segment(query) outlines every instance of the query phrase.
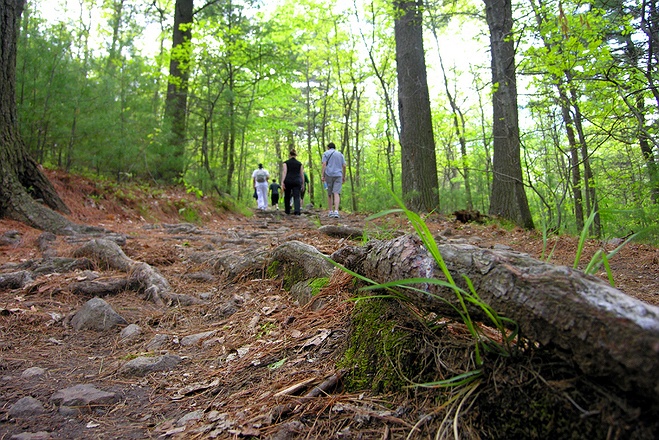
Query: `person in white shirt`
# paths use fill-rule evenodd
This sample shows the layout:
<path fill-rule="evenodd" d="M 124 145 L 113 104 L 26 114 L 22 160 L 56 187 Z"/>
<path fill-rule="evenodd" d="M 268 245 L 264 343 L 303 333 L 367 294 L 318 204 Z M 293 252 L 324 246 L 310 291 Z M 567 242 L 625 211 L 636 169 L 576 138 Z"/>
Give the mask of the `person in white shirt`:
<path fill-rule="evenodd" d="M 267 200 L 268 188 L 269 187 L 268 182 L 270 175 L 268 171 L 263 168 L 263 164 L 259 163 L 257 169 L 252 173 L 253 185 L 256 191 L 257 195 L 257 209 L 265 211 L 268 206 Z"/>

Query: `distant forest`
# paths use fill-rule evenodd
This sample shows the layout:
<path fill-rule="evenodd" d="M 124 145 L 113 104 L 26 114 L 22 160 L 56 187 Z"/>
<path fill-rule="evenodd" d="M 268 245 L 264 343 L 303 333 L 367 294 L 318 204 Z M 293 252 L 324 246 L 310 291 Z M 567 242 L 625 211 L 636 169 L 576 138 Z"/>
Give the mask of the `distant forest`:
<path fill-rule="evenodd" d="M 310 197 L 318 206 L 326 203 L 320 180 L 320 157 L 328 142 L 334 142 L 349 163 L 342 201 L 347 211 L 374 212 L 393 206 L 392 191 L 417 211 L 447 213 L 467 208 L 502 217 L 521 227 L 577 234 L 587 227 L 592 237 L 611 238 L 644 231 L 648 240 L 659 243 L 659 9 L 656 0 L 523 0 L 417 1 L 247 0 L 82 0 L 78 2 L 28 1 L 17 26 L 16 107 L 20 134 L 30 155 L 42 165 L 106 179 L 181 185 L 198 195 L 213 194 L 252 206 L 251 172 L 261 162 L 276 178 L 290 148 L 295 148 L 311 180 Z"/>

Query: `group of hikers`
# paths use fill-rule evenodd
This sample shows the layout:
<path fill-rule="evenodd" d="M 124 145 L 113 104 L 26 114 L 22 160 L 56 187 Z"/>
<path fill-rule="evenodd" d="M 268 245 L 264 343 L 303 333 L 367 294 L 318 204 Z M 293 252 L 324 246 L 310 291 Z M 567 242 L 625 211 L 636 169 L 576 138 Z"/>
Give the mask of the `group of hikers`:
<path fill-rule="evenodd" d="M 270 174 L 260 162 L 252 174 L 252 178 L 254 189 L 254 196 L 257 200 L 257 209 L 265 211 L 268 207 L 267 196 L 269 191 L 272 206 L 279 210 L 279 203 L 280 189 L 284 191 L 284 209 L 286 214 L 290 214 L 301 215 L 301 204 L 309 184 L 309 179 L 304 170 L 304 165 L 296 158 L 297 152 L 293 149 L 289 151 L 289 159 L 282 164 L 281 186 L 274 178 L 270 184 Z M 322 162 L 321 179 L 328 196 L 328 218 L 339 218 L 340 195 L 346 174 L 346 163 L 343 154 L 336 150 L 335 144 L 330 142 L 322 156 Z"/>

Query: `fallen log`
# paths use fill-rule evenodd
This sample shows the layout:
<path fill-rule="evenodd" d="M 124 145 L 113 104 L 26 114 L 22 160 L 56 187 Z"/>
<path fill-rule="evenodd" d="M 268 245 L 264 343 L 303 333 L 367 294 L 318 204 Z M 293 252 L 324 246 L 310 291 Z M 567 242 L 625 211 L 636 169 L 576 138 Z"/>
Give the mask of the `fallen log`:
<path fill-rule="evenodd" d="M 545 263 L 518 252 L 486 249 L 464 244 L 447 243 L 439 244 L 440 252 L 452 277 L 461 288 L 468 288 L 464 277 L 469 277 L 481 299 L 501 315 L 515 320 L 523 336 L 554 350 L 562 357 L 574 363 L 583 372 L 596 379 L 609 381 L 623 391 L 648 399 L 653 406 L 659 406 L 659 308 L 634 299 L 597 278 L 567 267 Z M 366 246 L 342 248 L 331 257 L 348 268 L 377 282 L 383 282 L 411 278 L 445 278 L 438 266 L 416 236 L 407 235 L 388 241 L 371 241 Z M 426 293 L 406 291 L 406 295 L 416 304 L 425 310 L 455 316 L 455 311 L 436 295 L 457 306 L 457 300 L 453 290 L 432 284 L 417 285 Z M 485 319 L 477 308 L 470 306 L 474 318 Z"/>

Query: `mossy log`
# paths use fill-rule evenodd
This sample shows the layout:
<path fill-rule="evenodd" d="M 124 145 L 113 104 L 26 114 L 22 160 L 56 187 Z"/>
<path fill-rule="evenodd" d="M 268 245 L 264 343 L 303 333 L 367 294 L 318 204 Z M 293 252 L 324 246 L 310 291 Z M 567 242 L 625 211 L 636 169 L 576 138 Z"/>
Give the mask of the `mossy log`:
<path fill-rule="evenodd" d="M 471 281 L 481 299 L 501 315 L 515 320 L 523 336 L 553 350 L 562 357 L 577 365 L 580 370 L 598 380 L 608 381 L 622 390 L 647 399 L 654 406 L 659 407 L 659 379 L 656 373 L 659 369 L 659 308 L 641 302 L 612 287 L 600 279 L 570 268 L 545 263 L 518 252 L 486 249 L 464 244 L 445 243 L 438 246 L 450 274 L 459 286 L 466 290 L 465 276 Z M 388 241 L 372 241 L 363 247 L 346 247 L 334 253 L 332 258 L 352 270 L 378 282 L 412 278 L 445 278 L 438 266 L 417 237 L 408 235 Z M 407 291 L 407 295 L 418 307 L 448 316 L 455 315 L 455 311 L 445 301 L 457 305 L 455 291 L 433 284 L 419 286 L 424 292 Z M 470 312 L 476 319 L 485 319 L 477 308 L 471 306 Z"/>
<path fill-rule="evenodd" d="M 285 289 L 290 290 L 292 286 L 299 282 L 319 278 L 327 278 L 331 275 L 335 268 L 322 253 L 312 246 L 299 241 L 294 240 L 283 244 L 274 249 L 270 257 L 268 264 L 267 272 L 268 276 L 281 278 Z"/>

